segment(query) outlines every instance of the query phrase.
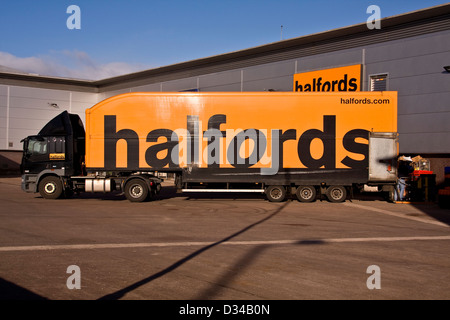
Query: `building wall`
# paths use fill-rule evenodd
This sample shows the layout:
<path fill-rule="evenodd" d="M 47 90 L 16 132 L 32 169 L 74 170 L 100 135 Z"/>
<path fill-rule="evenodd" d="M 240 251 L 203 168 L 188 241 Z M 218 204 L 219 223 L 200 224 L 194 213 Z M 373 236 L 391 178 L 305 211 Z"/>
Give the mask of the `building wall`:
<path fill-rule="evenodd" d="M 450 153 L 450 73 L 444 71 L 443 67 L 450 64 L 450 30 L 431 35 L 412 38 L 405 40 L 392 42 L 366 48 L 366 72 L 367 76 L 378 73 L 389 73 L 388 90 L 397 91 L 399 96 L 398 107 L 398 125 L 400 136 L 400 153 Z"/>
<path fill-rule="evenodd" d="M 1 86 L 0 84 L 0 150 L 3 149 L 7 149 L 8 145 L 7 140 L 8 132 L 7 128 L 8 124 L 7 125 L 8 99 L 8 87 L 6 86 Z"/>
<path fill-rule="evenodd" d="M 21 140 L 27 136 L 37 134 L 44 125 L 51 119 L 65 110 L 70 112 L 79 114 L 84 122 L 85 116 L 85 110 L 98 103 L 98 94 L 94 93 L 72 92 L 60 90 L 0 85 L 0 150 L 22 150 Z M 56 107 L 51 105 L 56 103 Z"/>

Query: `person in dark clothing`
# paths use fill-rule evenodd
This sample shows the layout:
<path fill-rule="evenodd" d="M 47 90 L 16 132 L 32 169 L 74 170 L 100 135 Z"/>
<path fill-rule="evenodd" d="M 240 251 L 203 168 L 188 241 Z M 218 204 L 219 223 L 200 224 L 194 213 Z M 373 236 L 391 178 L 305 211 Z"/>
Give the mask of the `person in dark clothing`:
<path fill-rule="evenodd" d="M 406 188 L 407 182 L 409 178 L 409 175 L 414 169 L 412 165 L 412 161 L 411 157 L 407 157 L 401 156 L 398 160 L 398 177 L 394 201 L 404 201 L 406 198 Z"/>

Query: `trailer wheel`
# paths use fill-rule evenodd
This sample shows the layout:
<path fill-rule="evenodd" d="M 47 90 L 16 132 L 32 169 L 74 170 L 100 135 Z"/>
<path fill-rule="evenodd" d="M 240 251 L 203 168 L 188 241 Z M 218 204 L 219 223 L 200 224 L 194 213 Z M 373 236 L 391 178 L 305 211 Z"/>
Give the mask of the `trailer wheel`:
<path fill-rule="evenodd" d="M 61 181 L 59 177 L 53 176 L 50 176 L 43 178 L 41 182 L 39 184 L 39 192 L 43 198 L 48 199 L 57 199 L 61 197 L 63 193 L 63 186 Z"/>
<path fill-rule="evenodd" d="M 326 195 L 329 201 L 332 202 L 336 203 L 343 202 L 346 200 L 347 194 L 346 188 L 342 186 L 329 186 L 326 191 Z"/>
<path fill-rule="evenodd" d="M 316 190 L 314 186 L 299 186 L 296 191 L 296 193 L 297 199 L 301 202 L 313 202 L 316 198 Z"/>
<path fill-rule="evenodd" d="M 148 196 L 149 191 L 147 185 L 144 180 L 136 179 L 132 179 L 125 185 L 125 189 L 124 192 L 127 199 L 132 202 L 142 202 L 146 200 Z"/>
<path fill-rule="evenodd" d="M 285 199 L 286 195 L 286 189 L 282 186 L 269 186 L 266 190 L 266 195 L 269 201 L 272 202 L 281 202 Z"/>

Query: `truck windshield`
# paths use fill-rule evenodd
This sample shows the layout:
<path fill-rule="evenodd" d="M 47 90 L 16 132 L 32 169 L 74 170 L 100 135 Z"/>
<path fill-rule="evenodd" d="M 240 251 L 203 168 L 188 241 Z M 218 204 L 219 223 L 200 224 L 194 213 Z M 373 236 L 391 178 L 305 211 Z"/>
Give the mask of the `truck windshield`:
<path fill-rule="evenodd" d="M 40 140 L 33 138 L 28 141 L 27 155 L 28 154 L 32 156 L 33 155 L 42 155 L 47 154 L 47 141 L 45 140 Z"/>

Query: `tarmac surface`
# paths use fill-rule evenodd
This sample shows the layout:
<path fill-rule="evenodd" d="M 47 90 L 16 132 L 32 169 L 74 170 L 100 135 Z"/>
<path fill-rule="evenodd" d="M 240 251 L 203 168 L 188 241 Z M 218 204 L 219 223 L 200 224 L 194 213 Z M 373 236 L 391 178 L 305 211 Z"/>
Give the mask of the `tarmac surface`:
<path fill-rule="evenodd" d="M 208 194 L 177 194 L 169 182 L 164 183 L 162 192 L 154 202 L 131 203 L 121 194 L 85 194 L 68 199 L 46 200 L 35 194 L 24 193 L 20 188 L 20 177 L 0 178 L 0 299 L 99 300 L 103 299 L 144 300 L 330 300 L 416 300 L 446 300 L 450 298 L 450 209 L 441 209 L 435 204 L 395 204 L 384 201 L 375 194 L 335 204 L 322 199 L 309 204 L 291 200 L 280 203 L 269 203 L 262 195 Z"/>

